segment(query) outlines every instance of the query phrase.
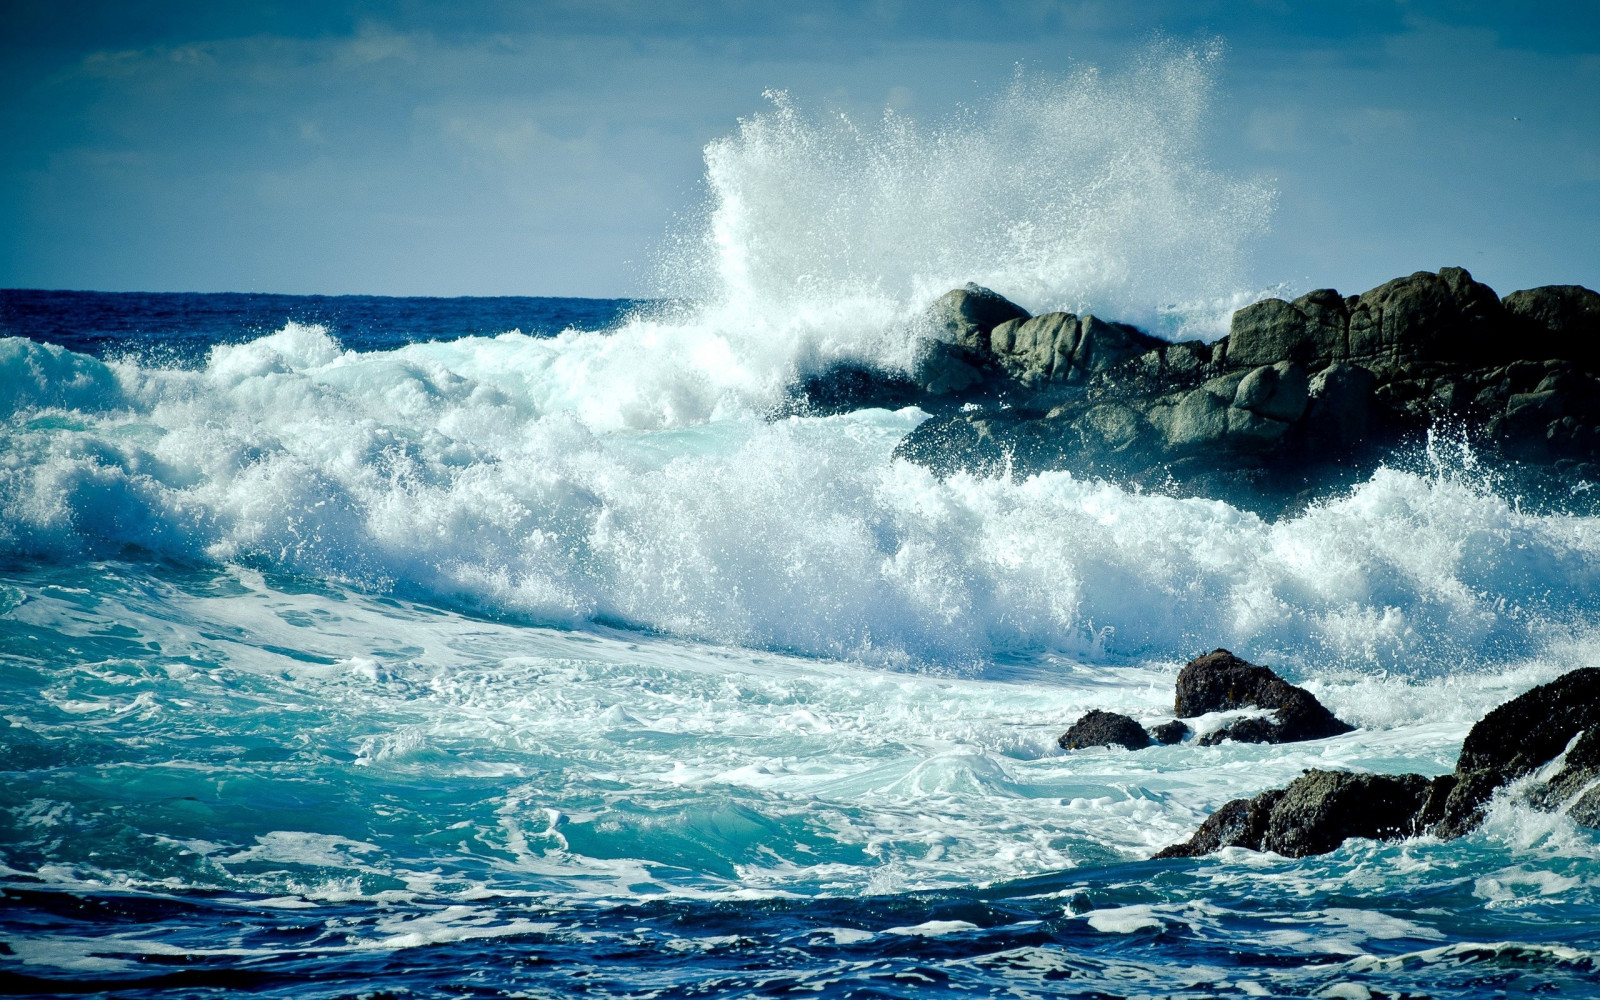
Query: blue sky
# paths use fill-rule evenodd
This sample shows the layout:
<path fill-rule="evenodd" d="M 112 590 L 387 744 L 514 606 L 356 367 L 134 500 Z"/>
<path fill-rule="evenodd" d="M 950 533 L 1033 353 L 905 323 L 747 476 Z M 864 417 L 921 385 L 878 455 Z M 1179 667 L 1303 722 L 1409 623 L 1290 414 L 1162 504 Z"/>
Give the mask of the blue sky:
<path fill-rule="evenodd" d="M 702 148 L 762 106 L 763 89 L 786 88 L 800 103 L 873 119 L 885 108 L 933 120 L 1002 90 L 1020 62 L 1030 73 L 1059 74 L 1090 63 L 1114 71 L 1160 35 L 1180 43 L 1220 37 L 1227 47 L 1206 145 L 1215 169 L 1270 181 L 1279 192 L 1276 216 L 1254 259 L 1255 280 L 1358 291 L 1399 273 L 1460 263 L 1503 292 L 1539 283 L 1600 283 L 1600 4 L 1407 3 L 1001 2 L 664 3 L 624 0 L 548 3 L 68 3 L 11 0 L 0 44 L 0 286 L 162 290 L 253 290 L 309 293 L 622 295 L 649 292 L 650 255 L 675 217 L 699 203 Z"/>

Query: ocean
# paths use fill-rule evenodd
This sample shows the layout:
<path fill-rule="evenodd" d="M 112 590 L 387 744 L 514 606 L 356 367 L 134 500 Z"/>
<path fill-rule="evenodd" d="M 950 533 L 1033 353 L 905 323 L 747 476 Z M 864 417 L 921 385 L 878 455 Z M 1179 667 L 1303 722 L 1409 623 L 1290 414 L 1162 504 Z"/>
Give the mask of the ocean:
<path fill-rule="evenodd" d="M 363 997 L 1479 997 L 1600 994 L 1600 846 L 1593 832 L 1504 796 L 1463 840 L 1360 841 L 1304 860 L 1232 849 L 1196 860 L 1151 861 L 1225 801 L 1282 785 L 1310 767 L 1448 773 L 1468 729 L 1487 709 L 1600 653 L 1600 523 L 1579 504 L 1532 503 L 1448 433 L 1281 517 L 1059 472 L 942 478 L 891 455 L 922 409 L 778 417 L 795 377 L 852 358 L 892 367 L 912 350 L 896 320 L 961 280 L 979 279 L 1033 309 L 1086 306 L 1166 334 L 1219 335 L 1230 307 L 1255 297 L 1231 255 L 1259 230 L 1271 193 L 1210 176 L 1135 111 L 1194 88 L 1182 61 L 1140 84 L 1020 84 L 980 119 L 929 134 L 897 121 L 866 133 L 777 104 L 707 150 L 709 211 L 667 253 L 667 298 L 636 301 L 0 292 L 0 992 L 41 995 Z M 1359 728 L 1315 743 L 1060 751 L 1055 738 L 1091 707 L 1168 719 L 1178 668 L 1217 646 L 1274 667 Z M 1108 162 L 1145 164 L 1163 198 L 1093 180 Z"/>

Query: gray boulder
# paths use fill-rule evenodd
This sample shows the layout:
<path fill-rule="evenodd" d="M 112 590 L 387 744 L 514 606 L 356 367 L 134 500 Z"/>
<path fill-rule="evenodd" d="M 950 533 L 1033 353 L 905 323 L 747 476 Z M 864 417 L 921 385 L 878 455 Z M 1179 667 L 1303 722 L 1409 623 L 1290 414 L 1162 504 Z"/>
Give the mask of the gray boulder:
<path fill-rule="evenodd" d="M 912 380 L 931 396 L 959 395 L 978 389 L 984 384 L 992 359 L 989 336 L 995 327 L 1008 321 L 1028 318 L 1027 311 L 989 289 L 970 283 L 944 295 L 928 306 L 913 324 L 913 331 L 921 342 L 912 374 Z"/>
<path fill-rule="evenodd" d="M 1392 280 L 1349 301 L 1348 357 L 1369 366 L 1394 366 L 1418 362 L 1482 363 L 1516 350 L 1518 345 L 1504 343 L 1505 313 L 1497 295 L 1489 287 L 1474 281 L 1464 268 L 1443 268 L 1438 273 L 1422 272 Z"/>
<path fill-rule="evenodd" d="M 1288 423 L 1298 420 L 1304 414 L 1309 396 L 1309 380 L 1304 368 L 1291 360 L 1255 368 L 1240 381 L 1231 405 L 1270 420 Z"/>
<path fill-rule="evenodd" d="M 1279 299 L 1266 299 L 1238 311 L 1233 315 L 1227 340 L 1227 360 L 1237 366 L 1273 365 L 1281 361 L 1294 361 L 1304 365 L 1319 366 L 1348 357 L 1347 332 L 1349 318 L 1345 300 L 1333 289 L 1318 289 L 1289 303 Z"/>
<path fill-rule="evenodd" d="M 1087 376 L 1109 371 L 1166 346 L 1165 342 L 1145 334 L 1129 325 L 1101 320 L 1092 315 L 1085 315 L 1079 322 L 1079 333 L 1077 347 L 1072 358 L 1072 367 Z"/>
<path fill-rule="evenodd" d="M 985 355 L 990 351 L 990 334 L 995 327 L 1010 320 L 1029 318 L 1027 311 L 991 290 L 972 283 L 944 294 L 928 307 L 919 319 L 917 332 L 931 340 L 954 345 Z"/>
<path fill-rule="evenodd" d="M 1030 318 L 1014 318 L 1000 324 L 991 331 L 990 345 L 995 357 L 1007 374 L 1025 386 L 1033 387 L 1053 381 L 1066 381 L 1071 371 L 1072 359 L 1077 349 L 1079 336 L 1079 319 L 1071 313 L 1053 312 Z"/>

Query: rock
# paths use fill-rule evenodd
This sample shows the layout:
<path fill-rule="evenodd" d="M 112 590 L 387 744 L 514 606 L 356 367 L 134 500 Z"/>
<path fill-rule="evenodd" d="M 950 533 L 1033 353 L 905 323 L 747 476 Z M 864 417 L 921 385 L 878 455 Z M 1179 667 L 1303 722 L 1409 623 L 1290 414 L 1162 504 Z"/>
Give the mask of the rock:
<path fill-rule="evenodd" d="M 1298 420 L 1304 413 L 1308 400 L 1309 381 L 1304 369 L 1297 363 L 1286 361 L 1269 366 L 1263 366 L 1248 373 L 1238 386 L 1232 404 L 1236 408 L 1246 410 L 1266 418 L 1287 423 Z"/>
<path fill-rule="evenodd" d="M 1151 745 L 1150 737 L 1139 723 L 1127 716 L 1095 709 L 1082 716 L 1068 731 L 1058 738 L 1058 744 L 1062 749 L 1071 750 L 1102 746 L 1120 746 L 1132 750 L 1142 749 Z"/>
<path fill-rule="evenodd" d="M 1252 799 L 1235 799 L 1225 804 L 1208 817 L 1189 841 L 1167 847 L 1153 856 L 1158 859 L 1197 857 L 1212 853 L 1225 847 L 1243 847 L 1259 851 L 1265 837 L 1272 810 L 1285 793 L 1284 789 L 1266 791 Z"/>
<path fill-rule="evenodd" d="M 1572 361 L 1591 371 L 1600 370 L 1600 292 L 1576 285 L 1552 285 L 1513 292 L 1503 298 L 1503 305 L 1507 313 L 1531 340 L 1530 347 L 1547 357 L 1557 357 Z"/>
<path fill-rule="evenodd" d="M 1213 361 L 1213 351 L 1211 346 L 1197 340 L 1174 343 L 1168 346 L 1163 353 L 1163 369 L 1166 374 L 1180 377 L 1194 375 Z"/>
<path fill-rule="evenodd" d="M 878 407 L 896 409 L 915 403 L 921 395 L 922 388 L 905 376 L 858 364 L 846 363 L 837 365 L 821 373 L 806 375 L 790 386 L 787 402 L 775 410 L 772 415 L 778 417 L 793 415 L 819 416 L 856 411 L 865 408 Z"/>
<path fill-rule="evenodd" d="M 1195 857 L 1230 846 L 1273 852 L 1294 858 L 1333 852 L 1348 838 L 1390 839 L 1415 834 L 1415 822 L 1431 791 L 1430 780 L 1418 774 L 1388 775 L 1310 770 L 1283 789 L 1265 792 L 1255 798 L 1230 801 L 1205 821 L 1190 841 L 1159 851 L 1156 858 Z"/>
<path fill-rule="evenodd" d="M 1307 437 L 1320 446 L 1348 447 L 1363 441 L 1367 434 L 1376 379 L 1371 371 L 1363 367 L 1336 362 L 1316 374 L 1309 382 L 1308 390 Z"/>
<path fill-rule="evenodd" d="M 1600 722 L 1600 668 L 1581 668 L 1534 688 L 1491 711 L 1469 731 L 1458 760 L 1457 773 L 1486 768 L 1505 774 L 1507 780 L 1532 772 L 1561 753 L 1574 735 Z"/>
<path fill-rule="evenodd" d="M 1501 338 L 1506 318 L 1498 296 L 1490 288 L 1474 281 L 1464 268 L 1443 268 L 1438 273 L 1420 272 L 1390 281 L 1357 297 L 1351 305 L 1348 333 L 1348 358 L 1388 367 L 1408 362 L 1485 363 L 1516 349 Z"/>
<path fill-rule="evenodd" d="M 1430 780 L 1418 774 L 1388 775 L 1312 770 L 1290 784 L 1272 809 L 1261 848 L 1290 857 L 1302 857 L 1334 851 L 1348 838 L 1390 839 L 1415 834 L 1414 823 L 1430 792 Z"/>
<path fill-rule="evenodd" d="M 923 392 L 936 396 L 956 394 L 981 386 L 985 379 L 983 359 L 976 352 L 961 346 L 938 341 L 928 341 L 922 345 L 913 372 L 913 379 Z"/>
<path fill-rule="evenodd" d="M 1101 320 L 1087 314 L 1080 320 L 1077 346 L 1072 357 L 1072 367 L 1086 375 L 1105 372 L 1123 365 L 1153 350 L 1164 348 L 1165 342 L 1145 334 L 1129 325 Z"/>
<path fill-rule="evenodd" d="M 1348 837 L 1391 838 L 1431 833 L 1442 838 L 1460 837 L 1480 824 L 1484 806 L 1496 790 L 1561 758 L 1556 774 L 1527 789 L 1527 803 L 1548 810 L 1563 809 L 1573 822 L 1600 830 L 1600 668 L 1581 668 L 1531 690 L 1489 712 L 1468 732 L 1454 773 L 1430 779 L 1421 775 L 1379 775 L 1311 770 L 1283 789 L 1229 802 L 1206 820 L 1188 842 L 1163 849 L 1156 858 L 1193 857 L 1233 845 L 1298 857 L 1331 851 Z M 1194 663 L 1224 656 L 1238 663 L 1225 665 L 1233 674 L 1215 671 L 1190 680 L 1209 679 L 1194 705 L 1224 705 L 1241 700 L 1236 686 L 1250 687 L 1254 674 L 1236 669 L 1238 664 L 1260 671 L 1220 650 Z M 1184 697 L 1184 676 L 1180 673 L 1180 703 Z M 1237 685 L 1225 681 L 1229 675 L 1242 678 Z"/>
<path fill-rule="evenodd" d="M 1182 720 L 1172 720 L 1148 729 L 1150 737 L 1157 743 L 1163 745 L 1174 745 L 1179 743 L 1193 731 Z"/>
<path fill-rule="evenodd" d="M 969 283 L 943 295 L 924 311 L 917 326 L 917 332 L 934 341 L 955 345 L 986 355 L 990 349 L 990 333 L 997 326 L 1010 320 L 1029 318 L 1027 311 L 987 288 Z"/>
<path fill-rule="evenodd" d="M 1434 831 L 1441 837 L 1458 836 L 1474 828 L 1481 819 L 1483 807 L 1495 790 L 1507 783 L 1537 770 L 1564 752 L 1576 736 L 1600 725 L 1600 668 L 1581 668 L 1533 689 L 1491 711 L 1469 730 L 1455 769 L 1456 784 L 1448 794 Z M 1575 774 L 1586 766 L 1587 756 L 1581 756 L 1573 763 L 1574 773 L 1557 775 L 1550 784 L 1572 788 Z M 1586 755 L 1591 749 L 1600 757 L 1600 741 L 1585 746 Z"/>
<path fill-rule="evenodd" d="M 1029 318 L 1014 318 L 995 327 L 990 337 L 991 349 L 1004 371 L 1024 386 L 1033 387 L 1054 381 L 1066 381 L 1072 373 L 1072 359 L 1077 349 L 1079 336 L 1079 320 L 1074 314 L 1055 312 Z"/>
<path fill-rule="evenodd" d="M 1114 403 L 1105 403 L 1090 407 L 1075 423 L 1085 447 L 1094 448 L 1111 453 L 1121 453 L 1137 446 L 1146 436 L 1148 425 L 1143 415 L 1130 406 Z"/>
<path fill-rule="evenodd" d="M 1153 407 L 1150 416 L 1151 423 L 1162 431 L 1165 449 L 1177 455 L 1218 448 L 1228 433 L 1228 412 L 1231 402 L 1231 390 L 1237 387 L 1237 380 L 1224 379 L 1216 379 L 1178 397 L 1175 402 Z M 1225 398 L 1221 390 L 1230 390 Z"/>
<path fill-rule="evenodd" d="M 1359 482 L 1385 461 L 1391 448 L 1416 446 L 1441 418 L 1471 434 L 1476 450 L 1520 462 L 1507 473 L 1532 494 L 1580 496 L 1569 488 L 1600 467 L 1600 336 L 1595 324 L 1600 294 L 1573 285 L 1516 292 L 1505 305 L 1461 268 L 1411 274 L 1347 299 L 1325 288 L 1291 301 L 1264 300 L 1236 313 L 1230 334 L 1209 346 L 1196 341 L 1170 345 L 1123 324 L 1058 311 L 1035 317 L 991 291 L 972 284 L 944 295 L 919 317 L 919 352 L 909 378 L 918 395 L 912 401 L 891 381 L 862 375 L 860 387 L 803 385 L 778 412 L 825 413 L 850 405 L 920 405 L 933 416 L 901 441 L 894 454 L 938 471 L 1020 475 L 1062 469 L 1139 489 L 1219 499 L 1269 517 L 1295 510 L 1327 490 Z"/>
<path fill-rule="evenodd" d="M 1174 712 L 1182 719 L 1210 713 L 1252 708 L 1276 710 L 1274 720 L 1246 719 L 1227 729 L 1202 737 L 1201 745 L 1212 745 L 1222 741 L 1282 743 L 1325 738 L 1352 731 L 1354 727 L 1335 718 L 1310 692 L 1290 684 L 1268 668 L 1252 664 L 1221 648 L 1187 663 L 1177 678 Z"/>
<path fill-rule="evenodd" d="M 1272 365 L 1284 360 L 1318 367 L 1348 357 L 1347 342 L 1348 313 L 1344 299 L 1331 289 L 1319 289 L 1289 303 L 1279 299 L 1266 299 L 1235 312 L 1231 322 L 1227 351 L 1228 363 L 1235 365 Z"/>

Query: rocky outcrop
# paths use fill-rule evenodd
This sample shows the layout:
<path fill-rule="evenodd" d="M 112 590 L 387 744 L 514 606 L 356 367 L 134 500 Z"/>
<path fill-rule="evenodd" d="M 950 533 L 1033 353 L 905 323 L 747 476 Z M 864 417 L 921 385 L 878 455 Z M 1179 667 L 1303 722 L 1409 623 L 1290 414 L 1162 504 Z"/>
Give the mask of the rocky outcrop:
<path fill-rule="evenodd" d="M 1272 718 L 1248 718 L 1200 738 L 1200 745 L 1214 745 L 1225 740 L 1252 743 L 1284 743 L 1327 738 L 1352 731 L 1354 727 L 1338 719 L 1308 691 L 1288 683 L 1269 668 L 1247 662 L 1220 648 L 1187 664 L 1177 678 L 1174 711 L 1181 718 L 1253 708 L 1274 710 Z"/>
<path fill-rule="evenodd" d="M 1086 382 L 1095 375 L 1116 370 L 1152 352 L 1159 352 L 1167 346 L 1161 341 L 1124 324 L 1108 322 L 1089 315 L 1080 318 L 1072 314 L 1056 312 L 1029 318 L 1014 318 L 995 327 L 990 338 L 990 349 L 1004 371 L 1020 385 L 1035 389 L 1043 386 Z"/>
<path fill-rule="evenodd" d="M 799 381 L 786 412 L 833 412 L 852 405 L 921 406 L 933 415 L 900 443 L 895 454 L 944 474 L 1070 470 L 1152 490 L 1213 496 L 1257 510 L 1276 510 L 1340 483 L 1363 477 L 1389 453 L 1441 421 L 1470 431 L 1478 448 L 1558 473 L 1563 481 L 1600 476 L 1600 294 L 1579 286 L 1545 286 L 1500 297 L 1461 268 L 1402 276 L 1354 297 L 1323 288 L 1290 301 L 1267 299 L 1235 312 L 1228 335 L 1215 342 L 1165 342 L 1124 324 L 1059 311 L 1034 316 L 990 290 L 972 284 L 942 296 L 911 324 L 921 346 L 912 372 L 897 376 L 858 368 Z"/>
<path fill-rule="evenodd" d="M 1461 836 L 1480 824 L 1487 802 L 1497 790 L 1555 764 L 1555 773 L 1523 789 L 1524 800 L 1536 809 L 1563 810 L 1576 824 L 1600 829 L 1600 668 L 1583 668 L 1535 688 L 1491 711 L 1469 731 L 1453 773 L 1431 778 L 1416 774 L 1380 775 L 1311 770 L 1285 788 L 1229 802 L 1207 819 L 1189 841 L 1163 850 L 1156 857 L 1195 857 L 1232 845 L 1300 857 L 1334 850 L 1348 837 L 1387 839 L 1428 833 L 1444 838 Z"/>
<path fill-rule="evenodd" d="M 1070 750 L 1104 746 L 1118 746 L 1133 750 L 1142 749 L 1152 744 L 1151 737 L 1137 721 L 1128 716 L 1096 709 L 1087 713 L 1057 739 L 1059 748 Z"/>

